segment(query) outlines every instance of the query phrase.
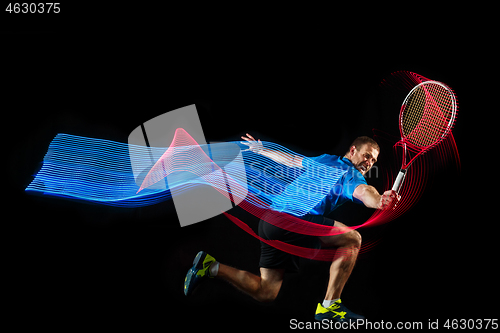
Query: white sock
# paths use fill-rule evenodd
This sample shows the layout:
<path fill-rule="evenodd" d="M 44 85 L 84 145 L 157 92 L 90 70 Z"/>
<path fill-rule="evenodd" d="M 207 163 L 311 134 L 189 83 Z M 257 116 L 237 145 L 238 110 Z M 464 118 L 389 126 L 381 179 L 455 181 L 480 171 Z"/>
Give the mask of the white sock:
<path fill-rule="evenodd" d="M 322 304 L 323 307 L 326 308 L 330 307 L 332 304 L 341 299 L 339 298 L 332 300 L 327 300 L 325 299 Z"/>
<path fill-rule="evenodd" d="M 210 275 L 210 276 L 214 277 L 217 276 L 219 268 L 219 263 L 220 262 L 216 261 L 211 264 L 209 269 Z"/>

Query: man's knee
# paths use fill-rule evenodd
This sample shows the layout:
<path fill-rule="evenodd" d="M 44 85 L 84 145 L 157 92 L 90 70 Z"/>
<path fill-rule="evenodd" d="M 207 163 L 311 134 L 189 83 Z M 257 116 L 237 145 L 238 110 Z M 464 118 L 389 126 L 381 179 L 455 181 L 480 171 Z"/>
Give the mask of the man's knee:
<path fill-rule="evenodd" d="M 278 295 L 283 281 L 284 269 L 270 269 L 261 267 L 261 281 L 259 290 L 255 298 L 259 301 L 268 303 L 274 301 Z"/>
<path fill-rule="evenodd" d="M 279 287 L 275 287 L 271 288 L 269 287 L 267 288 L 262 288 L 259 293 L 257 299 L 259 301 L 265 303 L 269 303 L 275 300 L 279 292 L 280 288 Z"/>
<path fill-rule="evenodd" d="M 361 234 L 356 230 L 352 230 L 350 233 L 350 239 L 353 246 L 359 248 L 361 247 L 362 239 Z"/>

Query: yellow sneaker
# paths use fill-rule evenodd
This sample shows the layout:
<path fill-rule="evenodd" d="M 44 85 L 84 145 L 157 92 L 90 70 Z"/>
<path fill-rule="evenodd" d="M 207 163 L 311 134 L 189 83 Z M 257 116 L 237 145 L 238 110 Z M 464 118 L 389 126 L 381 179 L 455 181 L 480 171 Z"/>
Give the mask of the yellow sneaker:
<path fill-rule="evenodd" d="M 193 266 L 189 270 L 185 277 L 184 288 L 184 292 L 186 296 L 190 295 L 197 285 L 208 277 L 213 278 L 210 275 L 210 265 L 217 260 L 204 251 L 200 251 L 196 256 L 193 262 Z"/>
<path fill-rule="evenodd" d="M 364 317 L 360 315 L 354 313 L 345 307 L 342 303 L 340 299 L 327 308 L 323 307 L 322 304 L 318 303 L 315 316 L 315 320 L 322 321 L 323 319 L 327 319 L 336 321 L 341 322 L 360 319 L 364 319 Z"/>

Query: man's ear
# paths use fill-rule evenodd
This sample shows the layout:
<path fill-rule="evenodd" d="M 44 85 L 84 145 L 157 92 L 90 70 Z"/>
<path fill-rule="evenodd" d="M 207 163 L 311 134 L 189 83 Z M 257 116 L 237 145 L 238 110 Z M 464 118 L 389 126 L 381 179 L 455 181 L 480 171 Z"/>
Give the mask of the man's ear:
<path fill-rule="evenodd" d="M 356 147 L 353 145 L 352 147 L 351 145 L 350 152 L 349 150 L 351 156 L 352 156 L 354 155 L 356 151 Z"/>

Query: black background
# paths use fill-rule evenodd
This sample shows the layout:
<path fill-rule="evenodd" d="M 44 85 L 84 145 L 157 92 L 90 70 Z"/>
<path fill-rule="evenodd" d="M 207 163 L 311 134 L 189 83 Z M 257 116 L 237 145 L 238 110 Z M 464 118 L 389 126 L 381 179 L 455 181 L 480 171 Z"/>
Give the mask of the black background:
<path fill-rule="evenodd" d="M 20 326 L 32 324 L 54 328 L 153 325 L 162 329 L 181 323 L 187 327 L 271 328 L 287 329 L 291 318 L 312 322 L 316 304 L 324 298 L 329 264 L 303 260 L 300 274 L 287 274 L 278 299 L 271 305 L 260 304 L 218 279 L 201 285 L 190 298 L 183 296 L 183 278 L 198 250 L 205 250 L 222 262 L 258 274 L 259 242 L 222 216 L 180 229 L 172 201 L 144 208 L 117 208 L 25 194 L 24 190 L 40 166 L 48 145 L 58 132 L 126 142 L 130 131 L 152 117 L 193 103 L 197 106 L 207 141 L 234 141 L 247 132 L 260 139 L 276 142 L 305 155 L 342 154 L 357 135 L 373 135 L 372 128 L 387 132 L 380 163 L 382 167 L 390 157 L 391 135 L 398 136 L 397 119 L 401 100 L 383 95 L 378 84 L 396 70 L 408 70 L 451 85 L 458 97 L 460 109 L 454 132 L 462 164 L 459 172 L 454 164 L 434 172 L 422 198 L 407 214 L 385 225 L 360 230 L 364 240 L 381 240 L 378 246 L 360 258 L 341 298 L 349 308 L 373 321 L 423 321 L 450 318 L 498 318 L 493 306 L 498 298 L 496 252 L 493 241 L 495 218 L 488 202 L 489 167 L 495 170 L 496 154 L 487 154 L 484 120 L 492 111 L 483 98 L 482 83 L 495 69 L 481 41 L 458 34 L 442 37 L 446 41 L 416 48 L 397 35 L 398 25 L 390 18 L 377 19 L 365 30 L 354 20 L 336 26 L 310 16 L 306 24 L 299 15 L 289 20 L 264 24 L 257 16 L 247 21 L 185 15 L 173 21 L 174 14 L 135 13 L 132 8 L 119 12 L 90 13 L 73 8 L 59 18 L 11 17 L 2 36 L 3 114 L 7 116 L 3 130 L 8 201 L 4 204 L 5 274 L 9 276 L 10 307 Z M 372 211 L 352 204 L 339 213 L 347 224 L 360 224 Z M 255 227 L 258 221 L 235 208 L 231 212 Z M 383 192 L 381 179 L 368 180 Z"/>

